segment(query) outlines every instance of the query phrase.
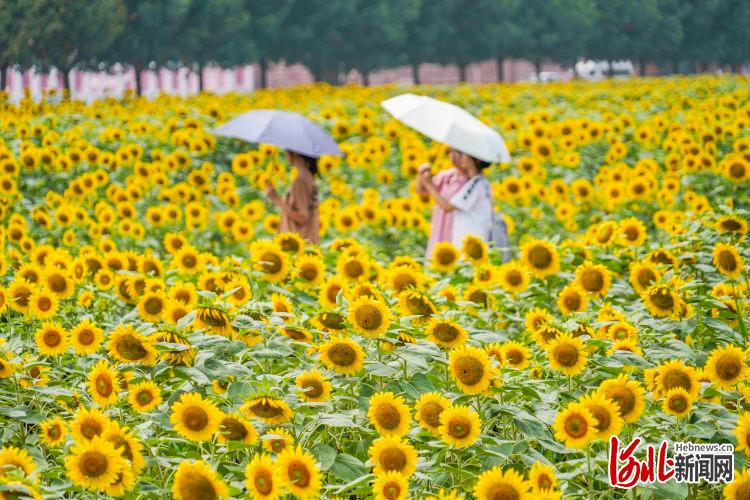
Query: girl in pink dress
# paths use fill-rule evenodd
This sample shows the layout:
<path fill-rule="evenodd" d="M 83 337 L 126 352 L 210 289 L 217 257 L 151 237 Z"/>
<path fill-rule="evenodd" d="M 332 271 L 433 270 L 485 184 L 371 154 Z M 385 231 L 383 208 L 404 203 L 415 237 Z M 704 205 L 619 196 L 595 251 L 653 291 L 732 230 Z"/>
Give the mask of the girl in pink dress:
<path fill-rule="evenodd" d="M 463 171 L 456 167 L 451 168 L 440 172 L 428 181 L 420 174 L 417 179 L 416 190 L 421 194 L 429 194 L 427 187 L 422 183 L 426 182 L 431 182 L 440 194 L 446 199 L 450 199 L 467 182 L 469 178 Z M 432 209 L 431 230 L 426 250 L 425 258 L 429 260 L 432 255 L 432 251 L 436 243 L 453 240 L 453 229 L 454 211 L 446 211 L 437 202 Z M 423 164 L 419 169 L 421 174 L 422 171 L 430 168 L 429 164 Z"/>

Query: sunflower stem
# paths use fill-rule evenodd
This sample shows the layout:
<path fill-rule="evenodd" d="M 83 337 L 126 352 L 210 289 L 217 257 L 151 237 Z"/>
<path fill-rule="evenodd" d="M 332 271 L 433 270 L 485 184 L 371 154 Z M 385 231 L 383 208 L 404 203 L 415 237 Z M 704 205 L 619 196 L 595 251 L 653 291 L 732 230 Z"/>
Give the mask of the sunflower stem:
<path fill-rule="evenodd" d="M 593 489 L 594 485 L 594 477 L 592 473 L 591 458 L 591 454 L 593 449 L 593 445 L 590 445 L 587 449 L 586 453 L 587 465 L 587 471 L 588 477 L 587 481 L 588 485 L 588 491 L 589 497 L 593 499 L 594 493 Z"/>

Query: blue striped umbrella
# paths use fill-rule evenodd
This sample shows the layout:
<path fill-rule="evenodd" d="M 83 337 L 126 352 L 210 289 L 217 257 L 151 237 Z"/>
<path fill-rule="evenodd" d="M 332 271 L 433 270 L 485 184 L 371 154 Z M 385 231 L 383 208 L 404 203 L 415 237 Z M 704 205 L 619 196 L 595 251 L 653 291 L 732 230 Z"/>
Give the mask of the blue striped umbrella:
<path fill-rule="evenodd" d="M 274 145 L 280 148 L 316 158 L 325 155 L 343 156 L 343 153 L 336 143 L 325 130 L 310 120 L 297 113 L 282 111 L 261 109 L 251 111 L 238 116 L 214 130 L 216 135 L 240 139 L 248 142 Z"/>

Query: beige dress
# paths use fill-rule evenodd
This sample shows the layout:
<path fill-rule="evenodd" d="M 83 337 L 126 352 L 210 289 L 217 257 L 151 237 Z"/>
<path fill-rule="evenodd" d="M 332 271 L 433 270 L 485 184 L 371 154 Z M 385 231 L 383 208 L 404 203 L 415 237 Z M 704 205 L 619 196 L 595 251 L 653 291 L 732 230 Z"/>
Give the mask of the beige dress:
<path fill-rule="evenodd" d="M 279 232 L 293 232 L 298 234 L 311 243 L 316 244 L 319 242 L 319 224 L 317 190 L 316 184 L 313 174 L 306 169 L 299 169 L 296 177 L 288 191 L 286 197 L 286 202 L 293 210 L 306 216 L 307 220 L 304 224 L 300 225 L 296 224 L 292 219 L 282 212 L 279 227 Z"/>

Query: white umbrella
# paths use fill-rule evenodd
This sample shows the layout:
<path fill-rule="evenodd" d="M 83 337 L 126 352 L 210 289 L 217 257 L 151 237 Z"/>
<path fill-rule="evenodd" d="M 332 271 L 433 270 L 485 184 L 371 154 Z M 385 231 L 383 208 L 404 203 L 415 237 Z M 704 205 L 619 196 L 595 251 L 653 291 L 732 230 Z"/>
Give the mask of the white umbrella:
<path fill-rule="evenodd" d="M 511 160 L 508 150 L 500 134 L 460 107 L 425 96 L 410 94 L 404 94 L 383 101 L 381 105 L 395 118 L 401 122 L 436 141 L 447 144 L 456 149 L 481 160 L 493 163 L 499 162 L 506 163 Z"/>

